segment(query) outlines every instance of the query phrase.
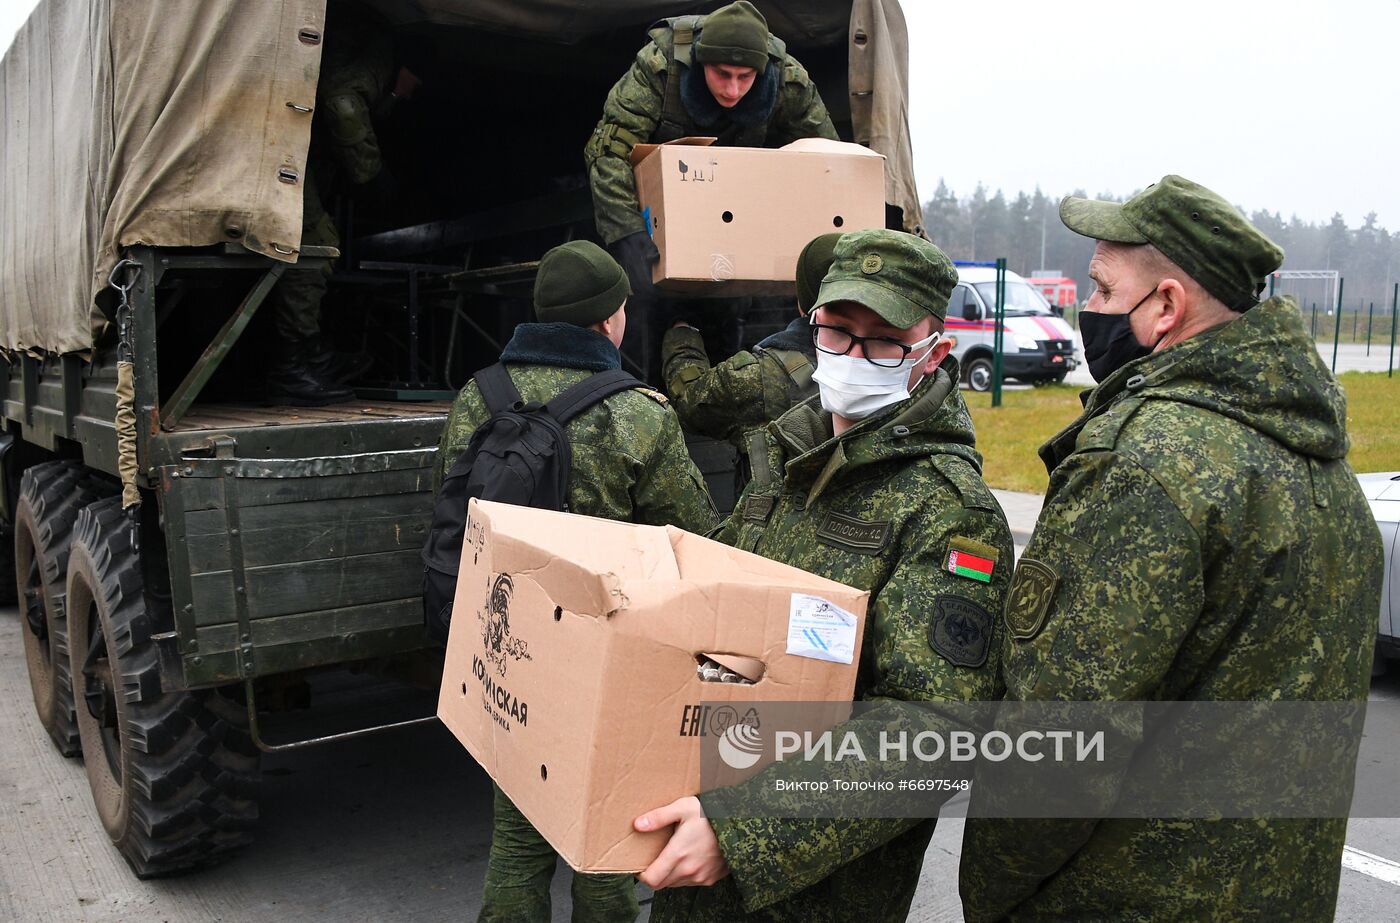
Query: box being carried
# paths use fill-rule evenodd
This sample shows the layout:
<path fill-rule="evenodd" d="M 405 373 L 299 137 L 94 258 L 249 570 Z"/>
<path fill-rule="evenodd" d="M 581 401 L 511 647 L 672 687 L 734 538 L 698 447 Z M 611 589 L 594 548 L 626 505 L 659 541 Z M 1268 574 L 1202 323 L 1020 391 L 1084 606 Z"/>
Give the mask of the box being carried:
<path fill-rule="evenodd" d="M 653 271 L 653 281 L 665 290 L 714 294 L 791 294 L 797 257 L 808 242 L 822 234 L 885 226 L 884 156 L 860 145 L 817 138 L 802 139 L 779 149 L 710 146 L 714 138 L 683 138 L 670 143 L 636 145 L 631 156 L 640 204 L 661 256 Z"/>
<path fill-rule="evenodd" d="M 671 830 L 640 834 L 631 829 L 634 817 L 698 791 L 701 737 L 716 730 L 721 713 L 740 712 L 747 701 L 849 701 L 853 694 L 868 593 L 669 527 L 653 527 L 471 500 L 437 714 L 573 869 L 594 872 L 640 872 L 661 852 Z M 706 681 L 696 668 L 707 656 L 753 683 Z"/>

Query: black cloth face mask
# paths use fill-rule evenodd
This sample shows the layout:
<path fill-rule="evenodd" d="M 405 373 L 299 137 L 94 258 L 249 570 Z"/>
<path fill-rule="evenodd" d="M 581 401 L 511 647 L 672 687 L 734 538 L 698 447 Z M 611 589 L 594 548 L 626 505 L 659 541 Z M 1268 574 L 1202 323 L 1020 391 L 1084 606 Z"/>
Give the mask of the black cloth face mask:
<path fill-rule="evenodd" d="M 1121 367 L 1134 360 L 1151 354 L 1158 344 L 1142 345 L 1131 329 L 1130 316 L 1157 292 L 1155 287 L 1127 312 L 1115 314 L 1084 311 L 1078 316 L 1085 357 L 1092 377 L 1100 384 Z"/>

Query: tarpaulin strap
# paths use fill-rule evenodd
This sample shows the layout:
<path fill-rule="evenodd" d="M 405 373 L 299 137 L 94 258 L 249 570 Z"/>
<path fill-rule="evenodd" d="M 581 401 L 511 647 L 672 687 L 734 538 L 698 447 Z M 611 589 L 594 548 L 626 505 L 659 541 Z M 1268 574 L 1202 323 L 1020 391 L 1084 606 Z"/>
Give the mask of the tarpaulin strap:
<path fill-rule="evenodd" d="M 117 317 L 119 336 L 118 352 L 115 423 L 118 449 L 118 469 L 122 484 L 122 505 L 125 510 L 134 511 L 140 506 L 141 500 L 137 480 L 138 472 L 134 377 L 134 347 L 132 337 L 132 311 L 129 294 L 141 273 L 141 264 L 131 259 L 123 259 L 116 264 L 109 277 L 109 283 L 119 294 Z"/>

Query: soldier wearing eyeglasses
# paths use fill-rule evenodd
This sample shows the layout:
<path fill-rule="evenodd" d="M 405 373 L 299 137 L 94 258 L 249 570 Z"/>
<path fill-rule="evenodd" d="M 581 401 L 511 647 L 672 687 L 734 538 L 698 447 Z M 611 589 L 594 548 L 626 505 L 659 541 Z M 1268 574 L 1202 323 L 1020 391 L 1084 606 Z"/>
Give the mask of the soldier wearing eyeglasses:
<path fill-rule="evenodd" d="M 764 430 L 766 452 L 752 453 L 753 479 L 717 537 L 728 543 L 871 592 L 856 691 L 861 700 L 962 701 L 998 699 L 1002 692 L 999 670 L 1002 601 L 1013 565 L 1011 534 L 997 502 L 983 481 L 972 423 L 957 386 L 958 370 L 942 331 L 947 302 L 958 276 L 949 258 L 929 242 L 902 232 L 874 229 L 842 235 L 810 316 L 819 394 L 784 413 Z M 747 797 L 741 785 L 677 801 L 636 819 L 639 831 L 676 825 L 667 846 L 641 878 L 656 890 L 652 921 L 696 920 L 891 921 L 906 920 L 935 820 L 914 818 L 822 819 L 737 818 L 711 800 Z"/>

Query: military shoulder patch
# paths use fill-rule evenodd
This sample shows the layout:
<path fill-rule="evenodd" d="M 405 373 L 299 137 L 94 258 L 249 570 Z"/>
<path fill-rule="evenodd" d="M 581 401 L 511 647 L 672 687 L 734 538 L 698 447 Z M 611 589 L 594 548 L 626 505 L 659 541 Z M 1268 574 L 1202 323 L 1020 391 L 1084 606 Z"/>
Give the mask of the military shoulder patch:
<path fill-rule="evenodd" d="M 1006 599 L 1005 620 L 1012 637 L 1018 640 L 1031 640 L 1041 631 L 1050 608 L 1060 577 L 1049 565 L 1034 559 L 1022 557 L 1016 568 L 1012 583 Z"/>
<path fill-rule="evenodd" d="M 954 535 L 950 539 L 948 553 L 944 566 L 948 572 L 984 583 L 990 583 L 999 554 L 997 549 L 989 545 L 961 536 Z"/>
<path fill-rule="evenodd" d="M 928 628 L 928 643 L 931 649 L 955 666 L 978 668 L 986 662 L 993 632 L 993 616 L 984 606 L 962 596 L 944 594 L 934 597 L 933 612 Z"/>
<path fill-rule="evenodd" d="M 645 387 L 635 389 L 663 406 L 668 405 L 669 401 L 665 395 L 658 391 Z"/>
<path fill-rule="evenodd" d="M 861 554 L 874 555 L 881 551 L 889 541 L 892 525 L 890 521 L 867 521 L 832 511 L 827 513 L 817 531 L 817 537 L 826 544 Z"/>

